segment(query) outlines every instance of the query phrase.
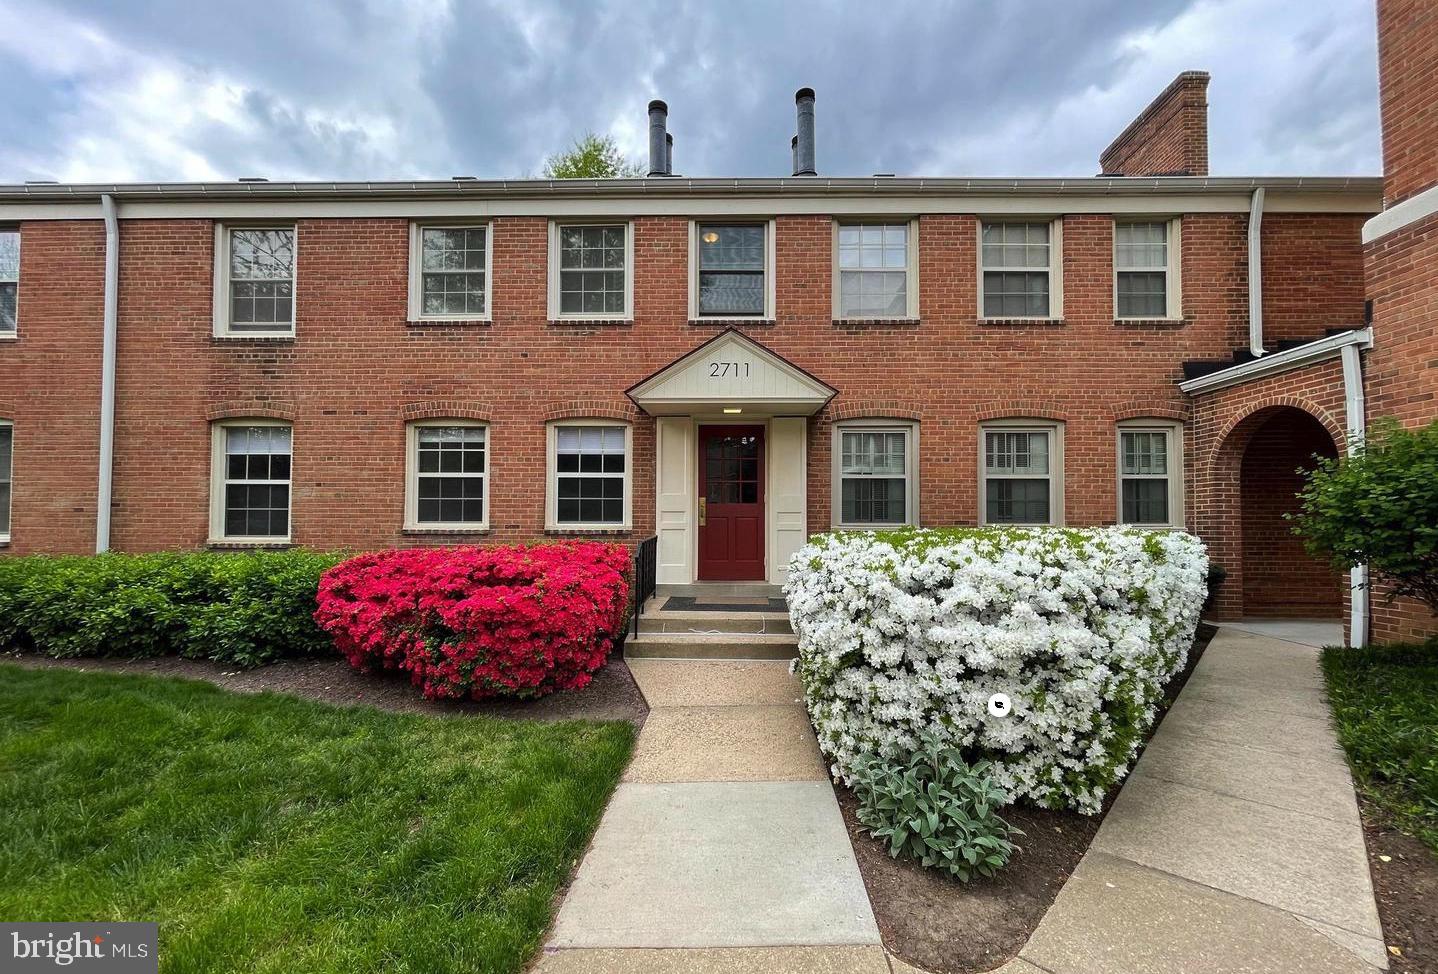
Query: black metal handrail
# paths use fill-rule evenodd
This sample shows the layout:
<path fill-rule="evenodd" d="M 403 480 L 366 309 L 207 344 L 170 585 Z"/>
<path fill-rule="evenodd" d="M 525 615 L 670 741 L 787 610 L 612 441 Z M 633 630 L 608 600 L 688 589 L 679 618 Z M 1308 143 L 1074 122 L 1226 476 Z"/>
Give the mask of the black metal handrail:
<path fill-rule="evenodd" d="M 632 618 L 632 629 L 634 637 L 639 635 L 639 618 L 644 605 L 655 593 L 657 574 L 657 536 L 652 536 L 637 544 L 634 555 L 632 595 L 633 599 Z"/>

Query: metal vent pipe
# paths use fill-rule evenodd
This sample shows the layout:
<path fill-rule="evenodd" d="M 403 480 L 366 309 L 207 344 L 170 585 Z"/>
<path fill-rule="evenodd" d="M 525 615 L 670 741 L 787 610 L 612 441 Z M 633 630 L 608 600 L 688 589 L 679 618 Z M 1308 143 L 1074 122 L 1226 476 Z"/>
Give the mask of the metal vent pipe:
<path fill-rule="evenodd" d="M 805 87 L 798 90 L 795 96 L 797 112 L 797 136 L 794 175 L 816 176 L 815 159 L 815 91 L 811 88 Z"/>

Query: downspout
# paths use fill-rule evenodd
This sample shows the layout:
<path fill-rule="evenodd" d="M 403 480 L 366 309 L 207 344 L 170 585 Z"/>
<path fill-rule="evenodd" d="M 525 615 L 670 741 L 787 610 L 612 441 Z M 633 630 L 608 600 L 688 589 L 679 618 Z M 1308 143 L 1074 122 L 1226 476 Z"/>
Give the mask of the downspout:
<path fill-rule="evenodd" d="M 116 206 L 112 195 L 102 194 L 101 205 L 105 228 L 105 255 L 103 297 L 103 349 L 102 356 L 99 459 L 96 525 L 96 553 L 109 551 L 112 492 L 118 314 L 119 230 Z"/>
<path fill-rule="evenodd" d="M 1256 359 L 1266 354 L 1263 345 L 1262 258 L 1261 247 L 1261 230 L 1265 192 L 1263 187 L 1258 187 L 1252 193 L 1250 206 L 1248 230 L 1249 345 L 1249 351 Z"/>
<path fill-rule="evenodd" d="M 1365 403 L 1360 348 L 1358 344 L 1348 344 L 1341 349 L 1345 397 L 1347 454 L 1351 456 L 1361 447 L 1366 435 Z M 1355 565 L 1350 568 L 1350 624 L 1349 645 L 1356 648 L 1367 645 L 1370 594 L 1368 584 L 1368 570 L 1366 565 Z"/>

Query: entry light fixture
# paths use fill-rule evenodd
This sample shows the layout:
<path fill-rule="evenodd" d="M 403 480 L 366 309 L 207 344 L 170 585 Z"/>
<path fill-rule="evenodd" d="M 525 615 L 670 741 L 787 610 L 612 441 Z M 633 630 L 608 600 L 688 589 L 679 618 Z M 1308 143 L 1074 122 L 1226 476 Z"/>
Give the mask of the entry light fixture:
<path fill-rule="evenodd" d="M 710 230 L 703 233 L 702 240 L 707 244 L 713 244 L 717 242 L 719 238 L 718 232 Z"/>
<path fill-rule="evenodd" d="M 735 407 L 733 408 L 724 408 L 723 411 L 724 414 L 741 414 L 743 408 Z"/>

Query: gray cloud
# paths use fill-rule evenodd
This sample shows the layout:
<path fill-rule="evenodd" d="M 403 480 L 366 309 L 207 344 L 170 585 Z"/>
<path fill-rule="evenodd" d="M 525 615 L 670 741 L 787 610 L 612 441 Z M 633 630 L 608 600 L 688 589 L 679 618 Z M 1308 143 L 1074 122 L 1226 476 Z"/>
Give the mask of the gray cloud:
<path fill-rule="evenodd" d="M 689 0 L 355 3 L 345 0 L 205 6 L 171 0 L 119 4 L 82 0 L 47 4 L 0 0 L 0 16 L 10 25 L 0 40 L 1 179 L 376 178 L 526 175 L 585 129 L 611 133 L 636 158 L 644 153 L 644 103 L 657 95 L 670 103 L 678 171 L 692 175 L 786 175 L 795 88 L 808 84 L 819 90 L 819 169 L 834 174 L 1085 175 L 1095 171 L 1098 151 L 1176 72 L 1190 67 L 1211 70 L 1211 162 L 1216 173 L 1371 173 L 1379 170 L 1372 0 L 1059 0 L 782 4 L 745 0 L 717 4 Z"/>

